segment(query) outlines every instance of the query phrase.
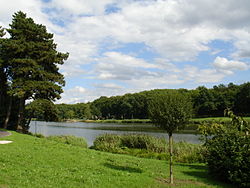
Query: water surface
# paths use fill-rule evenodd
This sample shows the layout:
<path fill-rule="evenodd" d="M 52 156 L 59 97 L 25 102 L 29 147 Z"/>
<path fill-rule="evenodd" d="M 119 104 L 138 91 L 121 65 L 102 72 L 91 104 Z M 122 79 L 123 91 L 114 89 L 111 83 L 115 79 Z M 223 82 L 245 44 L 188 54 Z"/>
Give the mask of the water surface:
<path fill-rule="evenodd" d="M 48 122 L 36 121 L 32 121 L 30 125 L 29 131 L 33 133 L 37 133 L 41 134 L 45 136 L 58 135 L 72 135 L 80 137 L 84 137 L 87 141 L 88 145 L 89 146 L 93 145 L 93 142 L 97 136 L 108 133 L 109 134 L 146 134 L 158 137 L 163 137 L 168 139 L 167 133 L 163 132 L 154 132 L 144 131 L 143 130 L 143 126 L 147 128 L 153 125 L 131 124 L 128 125 L 124 124 L 118 124 L 96 123 L 91 123 L 77 122 L 73 123 L 63 122 Z M 201 143 L 199 139 L 199 135 L 191 134 L 181 134 L 173 134 L 174 140 L 176 142 L 185 141 L 191 143 L 197 144 Z M 136 128 L 142 130 L 142 131 L 137 131 L 115 130 L 113 129 L 121 128 L 125 129 L 127 127 L 131 127 L 131 126 Z"/>

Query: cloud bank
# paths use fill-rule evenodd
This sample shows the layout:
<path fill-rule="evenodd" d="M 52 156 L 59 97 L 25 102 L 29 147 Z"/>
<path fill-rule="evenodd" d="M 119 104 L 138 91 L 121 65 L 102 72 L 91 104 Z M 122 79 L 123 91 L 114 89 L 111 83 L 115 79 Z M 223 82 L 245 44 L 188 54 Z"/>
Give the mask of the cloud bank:
<path fill-rule="evenodd" d="M 94 0 L 48 0 L 44 1 L 34 0 L 12 0 L 6 1 L 0 0 L 0 3 L 5 5 L 0 7 L 1 16 L 0 25 L 7 27 L 11 20 L 11 15 L 18 10 L 24 11 L 38 23 L 46 25 L 49 31 L 54 33 L 55 40 L 58 45 L 58 50 L 71 53 L 69 59 L 60 69 L 65 76 L 67 84 L 65 91 L 60 102 L 71 103 L 92 100 L 103 95 L 109 96 L 157 88 L 165 88 L 194 87 L 228 81 L 230 75 L 235 75 L 233 82 L 250 80 L 240 72 L 249 72 L 250 48 L 250 1 L 244 0 L 223 0 L 219 1 L 213 0 L 146 0 L 142 1 L 128 0 L 104 0 L 100 1 Z"/>

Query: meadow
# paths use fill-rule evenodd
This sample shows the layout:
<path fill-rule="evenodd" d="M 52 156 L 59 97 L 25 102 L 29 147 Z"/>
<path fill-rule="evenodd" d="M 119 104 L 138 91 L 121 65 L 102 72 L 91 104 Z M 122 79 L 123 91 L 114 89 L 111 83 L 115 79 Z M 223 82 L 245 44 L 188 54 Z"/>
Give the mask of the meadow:
<path fill-rule="evenodd" d="M 89 149 L 79 146 L 74 146 L 69 144 L 61 143 L 52 139 L 40 138 L 29 135 L 20 134 L 15 132 L 11 132 L 11 136 L 0 138 L 0 140 L 10 140 L 14 143 L 4 145 L 0 145 L 0 170 L 1 174 L 0 181 L 0 188 L 25 187 L 63 187 L 67 188 L 72 187 L 169 187 L 168 180 L 168 162 L 154 159 L 146 159 L 125 155 L 102 152 Z M 174 168 L 175 182 L 174 187 L 231 187 L 229 185 L 216 181 L 208 174 L 205 164 L 193 164 L 175 163 Z"/>

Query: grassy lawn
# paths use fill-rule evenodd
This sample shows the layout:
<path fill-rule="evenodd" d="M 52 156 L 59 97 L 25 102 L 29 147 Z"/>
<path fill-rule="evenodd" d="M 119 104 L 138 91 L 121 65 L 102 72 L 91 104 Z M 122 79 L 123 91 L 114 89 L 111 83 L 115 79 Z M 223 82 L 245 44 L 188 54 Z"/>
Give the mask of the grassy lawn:
<path fill-rule="evenodd" d="M 150 159 L 143 159 L 130 156 L 107 153 L 59 143 L 43 138 L 38 138 L 13 132 L 11 136 L 0 138 L 0 140 L 9 140 L 14 141 L 12 144 L 0 145 L 0 188 L 23 187 L 63 187 L 67 188 L 74 187 L 102 187 L 106 188 L 119 187 L 170 187 L 166 182 L 168 174 L 168 165 L 166 161 L 162 161 Z M 176 182 L 175 187 L 229 187 L 231 186 L 212 180 L 208 175 L 206 167 L 202 164 L 175 164 L 174 171 Z"/>

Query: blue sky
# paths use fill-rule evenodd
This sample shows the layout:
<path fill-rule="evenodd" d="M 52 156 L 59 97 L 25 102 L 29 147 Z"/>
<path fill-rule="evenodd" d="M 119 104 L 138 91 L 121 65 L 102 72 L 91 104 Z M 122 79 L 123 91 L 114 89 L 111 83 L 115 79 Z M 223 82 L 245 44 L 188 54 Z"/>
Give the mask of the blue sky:
<path fill-rule="evenodd" d="M 54 33 L 54 38 L 58 46 L 58 50 L 62 52 L 69 52 L 70 56 L 63 66 L 60 66 L 60 71 L 64 74 L 66 83 L 62 97 L 57 103 L 71 103 L 92 101 L 101 96 L 110 96 L 161 88 L 183 88 L 192 89 L 202 85 L 209 87 L 220 84 L 227 84 L 231 82 L 239 84 L 249 81 L 250 67 L 250 0 L 188 0 L 145 0 L 141 1 L 135 0 L 26 0 L 0 0 L 0 3 L 6 5 L 0 7 L 1 16 L 0 25 L 7 28 L 14 12 L 21 10 L 38 23 L 45 25 L 49 32 Z"/>

